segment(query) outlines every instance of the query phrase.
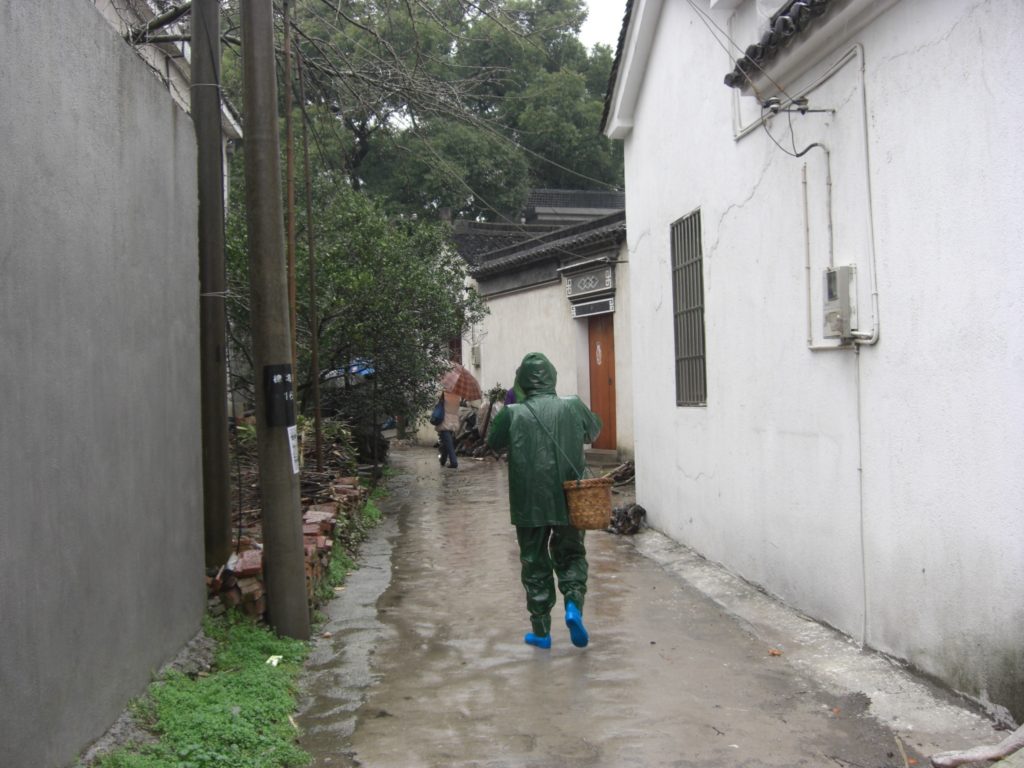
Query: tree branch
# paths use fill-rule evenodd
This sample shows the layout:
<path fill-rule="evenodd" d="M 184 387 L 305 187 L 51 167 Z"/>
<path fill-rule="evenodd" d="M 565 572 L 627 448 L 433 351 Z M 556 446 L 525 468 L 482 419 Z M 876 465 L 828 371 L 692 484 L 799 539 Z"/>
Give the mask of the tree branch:
<path fill-rule="evenodd" d="M 155 17 L 144 26 L 130 30 L 123 37 L 132 45 L 147 41 L 149 33 L 170 25 L 178 19 L 191 11 L 192 0 L 186 0 L 181 4 Z"/>

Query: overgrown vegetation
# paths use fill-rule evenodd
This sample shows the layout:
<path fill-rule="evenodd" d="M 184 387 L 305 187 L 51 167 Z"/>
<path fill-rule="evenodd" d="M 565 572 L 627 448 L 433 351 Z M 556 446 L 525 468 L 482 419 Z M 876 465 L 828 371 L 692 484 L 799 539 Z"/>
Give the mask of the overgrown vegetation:
<path fill-rule="evenodd" d="M 447 365 L 449 340 L 460 337 L 464 329 L 484 317 L 484 303 L 475 291 L 466 288 L 466 264 L 454 253 L 444 226 L 437 222 L 389 218 L 377 201 L 354 191 L 342 178 L 323 176 L 314 185 L 317 268 L 316 324 L 308 291 L 297 292 L 297 327 L 298 349 L 297 396 L 301 411 L 311 414 L 311 380 L 318 375 L 323 412 L 352 425 L 363 459 L 367 461 L 366 436 L 389 417 L 413 418 L 427 408 L 435 395 L 436 382 Z M 228 222 L 227 241 L 233 388 L 253 398 L 249 331 L 249 282 L 244 203 L 240 180 L 237 176 Z M 305 237 L 301 237 L 298 251 L 298 285 L 308 285 L 309 263 Z M 313 371 L 311 351 L 314 334 L 319 346 L 319 371 Z M 235 172 L 242 167 L 236 158 Z"/>
<path fill-rule="evenodd" d="M 309 756 L 296 745 L 297 731 L 290 718 L 295 706 L 295 682 L 308 649 L 304 642 L 277 637 L 270 630 L 236 614 L 204 620 L 205 633 L 218 642 L 212 673 L 193 677 L 172 671 L 151 686 L 145 697 L 135 705 L 135 714 L 141 725 L 160 737 L 158 743 L 120 749 L 95 762 L 96 768 L 286 768 L 308 764 Z M 274 657 L 281 657 L 276 665 L 267 662 Z"/>
<path fill-rule="evenodd" d="M 344 515 L 340 516 L 335 529 L 335 542 L 326 578 L 317 587 L 315 596 L 318 603 L 324 603 L 334 596 L 334 590 L 343 584 L 347 576 L 356 566 L 356 550 L 370 529 L 378 524 L 381 518 L 381 512 L 374 500 L 387 492 L 379 484 L 371 493 L 371 497 L 363 506 L 360 516 L 354 521 Z"/>
<path fill-rule="evenodd" d="M 94 761 L 93 768 L 290 768 L 307 765 L 310 756 L 297 746 L 298 730 L 291 717 L 296 707 L 296 682 L 309 648 L 307 643 L 281 637 L 237 612 L 218 617 L 207 616 L 203 625 L 205 634 L 217 643 L 211 672 L 189 675 L 173 670 L 151 685 L 146 694 L 131 706 L 137 724 L 157 737 L 156 743 L 126 745 Z M 320 604 L 330 599 L 357 565 L 357 547 L 382 517 L 376 502 L 388 493 L 383 485 L 375 485 L 359 516 L 340 515 L 335 533 L 335 545 L 327 579 L 319 586 L 316 596 Z"/>
<path fill-rule="evenodd" d="M 392 417 L 410 422 L 428 409 L 452 343 L 483 316 L 484 304 L 467 282 L 466 266 L 458 256 L 440 215 L 519 223 L 529 188 L 621 189 L 623 178 L 621 146 L 598 131 L 613 58 L 608 45 L 587 50 L 577 37 L 587 13 L 585 0 L 374 0 L 291 0 L 287 26 L 282 2 L 275 2 L 279 52 L 287 28 L 293 54 L 291 72 L 279 58 L 281 111 L 290 92 L 297 157 L 300 134 L 308 137 L 310 168 L 297 161 L 296 187 L 302 200 L 309 179 L 312 216 L 296 215 L 297 393 L 303 413 L 311 413 L 312 381 L 319 380 L 324 410 L 352 424 L 363 462 L 378 462 L 377 428 Z M 233 386 L 252 392 L 248 313 L 247 252 L 240 173 L 236 173 L 228 230 Z M 240 2 L 229 0 L 223 4 L 223 90 L 235 104 L 244 107 L 238 34 Z M 316 302 L 308 297 L 310 233 L 316 260 Z M 311 350 L 315 339 L 319 350 L 318 370 L 313 370 Z M 239 170 L 244 144 L 234 156 Z"/>

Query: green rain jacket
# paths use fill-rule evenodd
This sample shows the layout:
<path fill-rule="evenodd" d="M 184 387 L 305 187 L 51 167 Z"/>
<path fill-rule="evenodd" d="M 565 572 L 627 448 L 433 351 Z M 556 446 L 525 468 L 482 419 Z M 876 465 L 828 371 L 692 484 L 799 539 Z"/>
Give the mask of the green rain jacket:
<path fill-rule="evenodd" d="M 562 482 L 578 477 L 585 467 L 583 445 L 596 439 L 602 426 L 599 417 L 590 411 L 577 396 L 558 398 L 555 389 L 557 373 L 550 361 L 541 353 L 531 353 L 525 356 L 516 374 L 517 397 L 521 392 L 525 399 L 500 410 L 488 431 L 487 444 L 494 449 L 508 448 L 509 476 L 509 493 L 512 523 L 517 526 L 530 527 L 554 525 L 570 525 Z M 562 450 L 556 449 L 552 436 Z M 547 431 L 537 421 L 542 419 Z"/>

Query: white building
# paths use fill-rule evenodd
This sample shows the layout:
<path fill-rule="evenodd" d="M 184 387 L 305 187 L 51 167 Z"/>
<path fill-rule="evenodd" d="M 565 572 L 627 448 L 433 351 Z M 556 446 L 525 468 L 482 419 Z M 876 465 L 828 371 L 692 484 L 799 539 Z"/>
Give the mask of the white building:
<path fill-rule="evenodd" d="M 557 394 L 579 396 L 602 420 L 602 432 L 591 448 L 591 458 L 615 461 L 633 456 L 632 355 L 629 340 L 629 266 L 625 257 L 625 217 L 621 207 L 621 193 L 542 190 L 554 204 L 536 221 L 558 223 L 558 228 L 470 257 L 470 273 L 491 312 L 464 337 L 463 363 L 470 368 L 486 391 L 498 384 L 509 388 L 525 353 L 544 352 L 558 371 Z M 594 207 L 591 198 L 600 196 L 617 198 L 619 211 L 613 212 Z"/>
<path fill-rule="evenodd" d="M 1024 155 L 1020 133 L 1024 110 L 1015 88 L 1023 73 L 1024 4 L 1011 0 L 629 0 L 606 106 L 604 131 L 625 144 L 638 497 L 652 525 L 869 647 L 900 657 L 973 697 L 1007 707 L 1019 721 L 1024 717 L 1024 346 L 1017 326 L 1024 292 Z"/>

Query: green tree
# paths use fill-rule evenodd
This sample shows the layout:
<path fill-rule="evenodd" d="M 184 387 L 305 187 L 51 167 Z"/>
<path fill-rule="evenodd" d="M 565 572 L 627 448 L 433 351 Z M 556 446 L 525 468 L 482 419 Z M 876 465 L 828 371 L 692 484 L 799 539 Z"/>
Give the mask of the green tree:
<path fill-rule="evenodd" d="M 528 182 L 528 167 L 524 153 L 498 133 L 456 121 L 436 120 L 403 131 L 388 144 L 376 147 L 367 162 L 364 177 L 366 190 L 384 199 L 389 210 L 397 212 L 427 211 L 448 207 L 456 217 L 475 218 L 494 211 L 515 212 L 524 200 Z"/>
<path fill-rule="evenodd" d="M 304 63 L 305 107 L 316 142 L 318 165 L 347 175 L 354 190 L 370 182 L 377 194 L 389 196 L 388 209 L 415 213 L 446 205 L 477 219 L 518 215 L 520 201 L 512 201 L 510 192 L 543 185 L 580 188 L 621 187 L 623 181 L 621 148 L 600 135 L 598 128 L 612 62 L 612 49 L 599 45 L 587 53 L 577 36 L 588 11 L 582 0 L 290 0 L 294 50 Z M 241 79 L 238 61 L 238 0 L 223 0 L 225 40 L 230 43 L 223 69 L 224 92 L 241 105 Z M 568 93 L 568 128 L 560 132 L 551 125 L 555 105 L 549 97 L 553 89 L 566 95 L 566 86 L 549 78 L 572 73 L 584 77 L 585 90 Z M 521 172 L 526 163 L 525 181 L 510 186 L 506 180 Z M 405 169 L 407 159 L 420 168 Z"/>
<path fill-rule="evenodd" d="M 372 421 L 375 415 L 411 416 L 427 408 L 445 361 L 448 341 L 481 316 L 481 299 L 465 287 L 465 268 L 436 219 L 441 207 L 473 219 L 517 218 L 528 187 L 590 188 L 622 185 L 622 150 L 597 131 L 613 55 L 606 45 L 586 51 L 577 37 L 586 12 L 581 0 L 293 0 L 293 49 L 301 56 L 304 99 L 292 117 L 307 124 L 313 148 L 314 216 L 318 266 L 317 328 L 309 327 L 305 217 L 298 216 L 298 387 L 301 400 L 314 377 L 364 359 L 375 371 L 369 380 L 342 378 L 325 388 L 343 416 Z M 241 189 L 231 195 L 234 207 L 228 221 L 231 294 L 232 371 L 239 386 L 251 387 L 247 309 L 249 292 Z M 241 105 L 241 79 L 237 47 L 227 47 L 222 78 L 226 94 Z M 237 32 L 237 0 L 224 3 L 226 38 Z M 320 371 L 310 371 L 310 344 L 315 334 L 321 345 Z M 281 67 L 281 105 L 287 82 Z"/>
<path fill-rule="evenodd" d="M 391 217 L 369 196 L 355 192 L 342 175 L 321 173 L 314 186 L 317 259 L 317 328 L 312 328 L 308 293 L 299 291 L 297 389 L 300 406 L 311 407 L 308 396 L 313 375 L 321 377 L 325 400 L 335 412 L 359 426 L 387 416 L 412 418 L 426 410 L 436 393 L 436 383 L 447 364 L 448 341 L 482 317 L 485 310 L 478 294 L 466 286 L 466 264 L 456 255 L 446 226 L 434 221 L 408 217 Z M 233 374 L 238 388 L 251 391 L 251 363 L 248 359 L 248 265 L 241 195 L 234 195 L 227 238 L 230 276 Z M 298 286 L 307 285 L 309 260 L 304 252 L 305 233 L 300 233 Z M 372 377 L 336 376 L 332 372 L 345 372 L 354 361 L 361 361 L 374 370 Z M 310 370 L 310 349 L 314 332 L 320 344 L 320 371 Z"/>
<path fill-rule="evenodd" d="M 353 188 L 387 197 L 387 210 L 421 214 L 444 206 L 471 218 L 517 217 L 527 187 L 562 186 L 574 188 L 622 186 L 621 149 L 600 134 L 598 128 L 611 61 L 610 49 L 599 45 L 589 55 L 577 38 L 587 11 L 582 0 L 492 0 L 470 3 L 460 0 L 376 0 L 297 0 L 294 5 L 295 46 L 303 57 L 307 104 L 318 146 L 320 164 L 346 173 Z M 553 89 L 569 97 L 567 118 L 573 129 L 559 134 L 549 123 L 558 118 Z M 582 76 L 584 85 L 570 90 L 563 81 Z"/>
<path fill-rule="evenodd" d="M 585 169 L 594 182 L 621 175 L 621 155 L 614 145 L 594 130 L 594 125 L 600 120 L 602 103 L 588 97 L 585 76 L 570 70 L 542 74 L 524 93 L 523 102 L 525 107 L 518 121 L 518 130 L 522 143 L 532 150 L 530 157 L 531 176 L 539 187 L 581 188 L 580 169 Z"/>

